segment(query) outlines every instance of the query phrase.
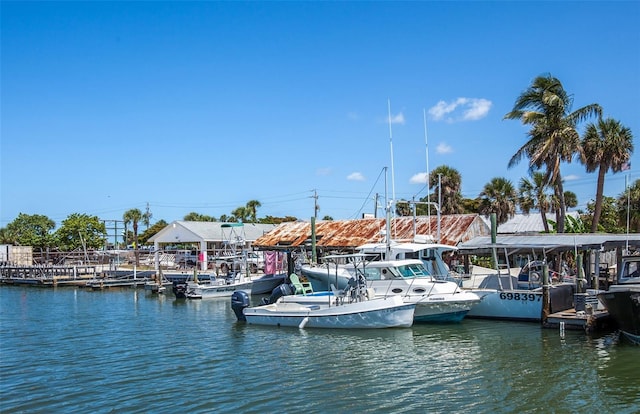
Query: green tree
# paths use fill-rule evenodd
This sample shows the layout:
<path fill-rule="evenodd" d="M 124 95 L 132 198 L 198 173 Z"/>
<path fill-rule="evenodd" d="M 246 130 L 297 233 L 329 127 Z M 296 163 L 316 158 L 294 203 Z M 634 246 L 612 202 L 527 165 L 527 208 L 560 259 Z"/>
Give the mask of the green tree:
<path fill-rule="evenodd" d="M 163 220 L 159 220 L 159 221 L 155 223 L 147 229 L 141 234 L 139 236 L 139 240 L 141 244 L 146 244 L 149 239 L 160 231 L 168 225 L 168 223 L 167 222 Z"/>
<path fill-rule="evenodd" d="M 14 244 L 26 246 L 31 246 L 35 249 L 45 249 L 53 245 L 55 240 L 52 232 L 55 227 L 55 222 L 46 216 L 37 214 L 31 215 L 20 213 L 16 219 L 7 225 L 4 238 L 7 244 Z"/>
<path fill-rule="evenodd" d="M 105 223 L 96 216 L 91 216 L 86 214 L 74 213 L 66 218 L 55 233 L 55 235 L 59 248 L 64 251 L 70 251 L 78 249 L 91 248 L 96 249 L 104 246 L 106 239 L 106 232 Z"/>
<path fill-rule="evenodd" d="M 399 201 L 395 203 L 395 214 L 400 217 L 405 216 L 412 216 L 413 214 L 413 210 L 411 206 L 408 201 L 404 200 L 399 200 Z"/>
<path fill-rule="evenodd" d="M 455 169 L 446 165 L 442 165 L 431 171 L 429 175 L 429 189 L 435 192 L 430 196 L 430 200 L 437 203 L 438 201 L 438 192 L 435 191 L 438 187 L 439 182 L 441 182 L 441 198 L 442 203 L 440 207 L 440 211 L 442 215 L 449 214 L 458 214 L 462 211 L 461 176 L 459 172 Z M 419 201 L 426 202 L 427 200 L 426 196 Z"/>
<path fill-rule="evenodd" d="M 515 215 L 515 209 L 517 197 L 516 191 L 512 183 L 504 177 L 495 177 L 488 183 L 484 187 L 479 196 L 481 200 L 481 214 L 488 215 L 495 212 L 497 224 L 501 224 L 506 222 Z"/>
<path fill-rule="evenodd" d="M 257 222 L 257 210 L 260 206 L 261 208 L 261 203 L 257 200 L 250 200 L 246 205 L 245 209 L 248 214 L 248 217 L 251 221 L 253 223 Z"/>
<path fill-rule="evenodd" d="M 604 196 L 602 202 L 600 219 L 595 232 L 618 233 L 622 233 L 625 229 L 623 223 L 620 219 L 618 201 L 612 197 Z M 595 202 L 593 200 L 587 203 L 587 213 L 580 216 L 586 224 L 588 228 L 593 228 L 592 224 L 594 219 L 595 209 Z"/>
<path fill-rule="evenodd" d="M 627 216 L 629 220 L 629 226 L 630 232 L 639 233 L 640 231 L 640 179 L 629 186 L 623 193 L 619 195 L 617 202 L 617 208 L 619 223 L 625 223 L 620 227 L 623 227 L 626 233 L 627 221 Z"/>
<path fill-rule="evenodd" d="M 139 209 L 135 208 L 126 211 L 123 215 L 123 218 L 125 226 L 125 232 L 126 234 L 126 229 L 129 223 L 132 223 L 133 231 L 134 243 L 134 251 L 136 266 L 139 266 L 139 257 L 138 234 L 138 230 L 139 222 L 143 220 L 144 215 Z"/>
<path fill-rule="evenodd" d="M 529 214 L 532 209 L 537 209 L 540 213 L 544 228 L 545 233 L 549 233 L 549 226 L 547 221 L 546 214 L 550 208 L 550 204 L 547 191 L 549 189 L 549 185 L 545 180 L 545 176 L 542 172 L 533 171 L 531 174 L 531 180 L 525 177 L 520 180 L 518 192 L 519 193 L 518 202 L 520 208 L 524 214 Z"/>
<path fill-rule="evenodd" d="M 235 209 L 231 212 L 233 221 L 231 219 L 228 221 L 239 222 L 248 222 L 248 218 L 250 214 L 246 207 L 242 206 Z"/>
<path fill-rule="evenodd" d="M 480 198 L 477 197 L 472 199 L 470 198 L 462 198 L 460 206 L 461 206 L 461 213 L 466 214 L 480 214 L 481 208 L 481 203 L 482 203 Z"/>
<path fill-rule="evenodd" d="M 564 194 L 565 201 L 566 207 L 567 209 L 571 208 L 575 208 L 578 204 L 578 200 L 577 196 L 574 192 L 570 191 L 565 191 Z"/>
<path fill-rule="evenodd" d="M 591 228 L 591 232 L 596 232 L 602 211 L 602 207 L 605 175 L 610 169 L 615 173 L 621 171 L 624 164 L 629 162 L 630 157 L 634 150 L 632 133 L 630 129 L 624 126 L 618 121 L 611 118 L 599 119 L 597 123 L 588 123 L 582 142 L 582 150 L 581 159 L 588 173 L 598 170 L 598 174 L 595 203 Z"/>
<path fill-rule="evenodd" d="M 333 217 L 329 216 L 330 215 L 326 215 L 321 219 L 324 221 L 332 221 L 334 220 Z"/>
<path fill-rule="evenodd" d="M 601 116 L 601 107 L 597 104 L 591 104 L 580 108 L 572 112 L 573 97 L 566 92 L 561 83 L 557 78 L 548 75 L 535 78 L 530 86 L 517 99 L 511 112 L 505 114 L 505 119 L 516 119 L 531 127 L 528 133 L 528 141 L 516 151 L 508 163 L 509 169 L 517 164 L 526 156 L 529 160 L 529 168 L 534 171 L 545 167 L 545 181 L 552 185 L 559 202 L 558 217 L 558 233 L 564 233 L 564 227 L 566 206 L 564 198 L 564 191 L 560 167 L 562 162 L 571 162 L 574 156 L 580 152 L 580 138 L 576 128 L 578 123 L 594 115 Z"/>
<path fill-rule="evenodd" d="M 191 212 L 186 215 L 183 218 L 184 221 L 189 221 L 208 222 L 215 222 L 217 221 L 215 217 L 209 216 L 194 212 Z M 221 221 L 225 221 L 222 218 L 221 219 Z"/>

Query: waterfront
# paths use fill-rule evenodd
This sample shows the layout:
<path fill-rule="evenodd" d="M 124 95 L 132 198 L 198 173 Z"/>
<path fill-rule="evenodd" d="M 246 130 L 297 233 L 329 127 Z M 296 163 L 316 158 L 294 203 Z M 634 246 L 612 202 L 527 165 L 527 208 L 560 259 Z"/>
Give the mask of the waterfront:
<path fill-rule="evenodd" d="M 586 336 L 583 332 L 566 331 L 563 339 L 557 330 L 541 329 L 538 324 L 468 320 L 452 325 L 419 325 L 406 329 L 352 331 L 280 329 L 237 324 L 228 298 L 200 301 L 176 301 L 171 294 L 159 297 L 137 289 L 98 291 L 75 288 L 44 289 L 6 285 L 0 288 L 0 388 L 2 392 L 0 409 L 3 413 L 24 412 L 276 412 L 458 413 L 565 412 L 633 413 L 640 411 L 640 348 L 616 342 L 616 335 Z"/>

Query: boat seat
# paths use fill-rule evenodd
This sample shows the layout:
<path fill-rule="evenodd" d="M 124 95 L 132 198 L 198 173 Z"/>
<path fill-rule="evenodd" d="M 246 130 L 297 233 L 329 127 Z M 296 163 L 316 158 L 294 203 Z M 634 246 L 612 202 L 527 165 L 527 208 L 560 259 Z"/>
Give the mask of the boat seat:
<path fill-rule="evenodd" d="M 313 293 L 312 285 L 308 282 L 301 282 L 298 276 L 294 273 L 289 275 L 290 282 L 293 286 L 294 290 L 294 294 L 300 294 L 304 295 L 308 294 Z"/>

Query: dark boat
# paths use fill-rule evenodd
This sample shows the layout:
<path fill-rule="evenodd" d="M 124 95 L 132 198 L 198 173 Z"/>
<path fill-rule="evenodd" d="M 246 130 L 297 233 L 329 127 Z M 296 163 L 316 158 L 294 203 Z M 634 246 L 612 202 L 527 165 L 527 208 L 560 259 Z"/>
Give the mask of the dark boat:
<path fill-rule="evenodd" d="M 598 294 L 600 301 L 603 302 L 610 314 L 617 324 L 623 336 L 635 344 L 640 345 L 640 256 L 623 257 L 617 279 L 617 284 L 611 285 L 607 291 Z"/>

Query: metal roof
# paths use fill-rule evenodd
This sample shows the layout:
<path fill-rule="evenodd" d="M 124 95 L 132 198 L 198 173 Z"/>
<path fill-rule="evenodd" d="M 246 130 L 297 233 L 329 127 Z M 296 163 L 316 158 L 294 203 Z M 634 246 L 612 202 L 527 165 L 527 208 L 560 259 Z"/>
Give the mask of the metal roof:
<path fill-rule="evenodd" d="M 337 248 L 353 248 L 368 243 L 379 243 L 385 241 L 386 219 L 382 218 L 368 218 L 355 220 L 322 221 L 316 222 L 316 243 L 318 247 Z M 490 234 L 489 228 L 482 220 L 479 215 L 472 214 L 442 216 L 440 224 L 440 240 L 442 244 L 453 245 L 469 240 L 477 236 Z M 262 249 L 277 248 L 298 247 L 307 245 L 311 243 L 311 222 L 285 222 L 275 229 L 259 238 L 253 243 L 253 247 Z M 414 241 L 414 222 L 413 217 L 398 217 L 391 220 L 391 239 L 399 241 Z M 435 241 L 437 237 L 437 216 L 420 216 L 415 219 L 415 235 L 431 235 Z"/>
<path fill-rule="evenodd" d="M 243 231 L 245 240 L 251 242 L 262 236 L 275 228 L 275 224 L 247 223 L 234 223 L 212 222 L 184 221 L 174 221 L 161 230 L 149 239 L 150 242 L 169 243 L 179 243 L 209 241 L 210 242 L 225 241 L 225 237 L 229 237 L 230 228 L 238 232 Z"/>
<path fill-rule="evenodd" d="M 495 244 L 491 244 L 491 236 L 478 237 L 463 243 L 458 246 L 460 253 L 465 254 L 483 254 L 490 253 L 494 247 L 501 249 L 505 248 L 513 252 L 517 250 L 557 251 L 578 250 L 609 250 L 629 246 L 636 248 L 640 247 L 640 234 L 608 234 L 604 233 L 586 234 L 575 234 L 567 233 L 563 234 L 498 235 Z"/>
<path fill-rule="evenodd" d="M 498 225 L 497 232 L 499 234 L 530 233 L 537 233 L 544 232 L 544 226 L 541 214 L 539 213 L 532 213 L 528 214 L 516 214 L 506 222 Z M 548 212 L 546 215 L 547 222 L 549 220 L 556 221 L 556 215 Z M 566 215 L 575 218 L 579 217 L 579 212 L 567 212 Z M 482 216 L 482 218 L 486 224 L 490 226 L 490 220 L 489 216 Z"/>

